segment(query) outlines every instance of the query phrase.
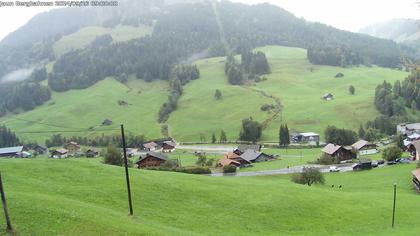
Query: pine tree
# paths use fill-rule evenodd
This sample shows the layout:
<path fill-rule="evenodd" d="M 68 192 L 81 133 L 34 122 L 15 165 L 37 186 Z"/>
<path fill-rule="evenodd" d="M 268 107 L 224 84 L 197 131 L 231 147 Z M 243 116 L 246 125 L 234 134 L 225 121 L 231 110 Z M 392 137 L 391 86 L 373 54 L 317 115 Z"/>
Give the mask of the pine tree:
<path fill-rule="evenodd" d="M 212 142 L 213 144 L 216 143 L 216 140 L 217 142 L 214 132 L 212 135 Z"/>
<path fill-rule="evenodd" d="M 227 141 L 227 139 L 225 131 L 222 129 L 221 132 L 219 142 L 222 143 L 226 143 Z"/>
<path fill-rule="evenodd" d="M 358 134 L 359 138 L 363 139 L 364 138 L 366 133 L 363 127 L 363 125 L 360 125 L 358 132 Z"/>

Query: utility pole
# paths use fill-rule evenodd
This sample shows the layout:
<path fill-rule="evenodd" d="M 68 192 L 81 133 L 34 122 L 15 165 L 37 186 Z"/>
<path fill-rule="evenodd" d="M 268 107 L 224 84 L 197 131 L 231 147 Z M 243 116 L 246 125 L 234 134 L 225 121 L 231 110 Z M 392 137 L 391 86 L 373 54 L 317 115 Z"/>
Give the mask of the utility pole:
<path fill-rule="evenodd" d="M 121 124 L 121 131 L 123 148 L 124 160 L 125 167 L 125 171 L 127 186 L 128 198 L 130 215 L 133 215 L 133 209 L 132 204 L 131 191 L 129 175 L 128 170 L 128 163 L 126 149 L 126 144 L 124 130 L 124 126 L 125 125 Z"/>
<path fill-rule="evenodd" d="M 394 192 L 393 207 L 392 222 L 392 228 L 394 228 L 395 220 L 396 203 L 396 189 L 397 185 L 395 182 L 394 187 Z"/>
<path fill-rule="evenodd" d="M 1 198 L 5 215 L 6 221 L 7 227 L 6 225 L 6 230 L 9 232 L 13 232 L 13 229 L 10 218 L 6 198 L 4 191 L 3 183 L 2 181 L 1 172 L 0 175 L 0 190 Z"/>

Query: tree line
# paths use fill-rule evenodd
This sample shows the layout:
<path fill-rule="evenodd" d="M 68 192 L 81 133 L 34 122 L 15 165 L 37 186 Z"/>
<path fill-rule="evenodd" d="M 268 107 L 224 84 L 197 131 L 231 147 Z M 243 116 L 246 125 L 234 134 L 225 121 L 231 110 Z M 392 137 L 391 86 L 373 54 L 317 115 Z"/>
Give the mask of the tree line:
<path fill-rule="evenodd" d="M 21 144 L 20 140 L 19 139 L 14 132 L 9 129 L 5 126 L 4 125 L 0 125 L 0 148 L 7 147 L 17 146 Z"/>
<path fill-rule="evenodd" d="M 48 148 L 53 147 L 57 147 L 62 146 L 66 144 L 71 141 L 76 142 L 81 145 L 97 147 L 105 147 L 111 145 L 115 145 L 122 148 L 123 147 L 122 142 L 121 136 L 117 135 L 110 136 L 100 135 L 102 136 L 88 137 L 77 136 L 67 137 L 63 136 L 60 134 L 55 134 L 45 141 L 45 144 Z M 146 140 L 143 135 L 136 135 L 130 134 L 126 136 L 126 145 L 129 147 L 140 147 Z"/>

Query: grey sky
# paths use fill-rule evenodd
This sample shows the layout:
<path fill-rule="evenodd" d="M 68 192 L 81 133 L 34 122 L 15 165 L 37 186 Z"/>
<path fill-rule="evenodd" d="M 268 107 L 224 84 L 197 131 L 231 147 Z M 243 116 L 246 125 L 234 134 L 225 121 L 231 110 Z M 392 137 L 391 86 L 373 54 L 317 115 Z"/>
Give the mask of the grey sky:
<path fill-rule="evenodd" d="M 418 5 L 419 0 L 234 0 L 232 1 L 253 4 L 263 2 L 268 2 L 272 4 L 277 5 L 291 12 L 297 16 L 302 17 L 308 20 L 321 22 L 344 30 L 357 31 L 362 27 L 374 23 L 388 20 L 396 18 L 411 18 L 420 19 L 420 13 Z M 41 12 L 53 9 L 49 7 L 0 7 L 0 40 L 10 33 L 14 31 L 24 24 L 34 16 Z"/>

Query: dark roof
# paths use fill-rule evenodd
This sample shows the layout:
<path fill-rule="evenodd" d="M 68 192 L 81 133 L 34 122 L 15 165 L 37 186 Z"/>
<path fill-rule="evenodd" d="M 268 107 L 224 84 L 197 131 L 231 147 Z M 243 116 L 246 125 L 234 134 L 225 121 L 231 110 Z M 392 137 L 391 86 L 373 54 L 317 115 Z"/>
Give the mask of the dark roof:
<path fill-rule="evenodd" d="M 238 150 L 243 153 L 248 150 L 260 151 L 261 149 L 261 145 L 239 145 L 237 149 Z"/>
<path fill-rule="evenodd" d="M 169 141 L 164 141 L 163 143 L 168 145 L 174 147 L 176 146 L 175 142 Z"/>
<path fill-rule="evenodd" d="M 23 148 L 23 146 L 18 146 L 16 147 L 11 147 L 1 148 L 0 151 L 0 155 L 8 154 L 19 153 L 17 152 L 22 152 Z"/>
<path fill-rule="evenodd" d="M 139 162 L 146 158 L 150 156 L 153 157 L 154 157 L 158 159 L 164 160 L 164 161 L 168 160 L 168 157 L 160 153 L 157 153 L 155 152 L 150 151 L 145 154 L 147 155 L 141 156 L 140 155 L 140 159 Z"/>
<path fill-rule="evenodd" d="M 249 161 L 250 162 L 255 160 L 263 153 L 254 150 L 248 149 L 240 156 L 240 157 L 245 160 Z"/>

